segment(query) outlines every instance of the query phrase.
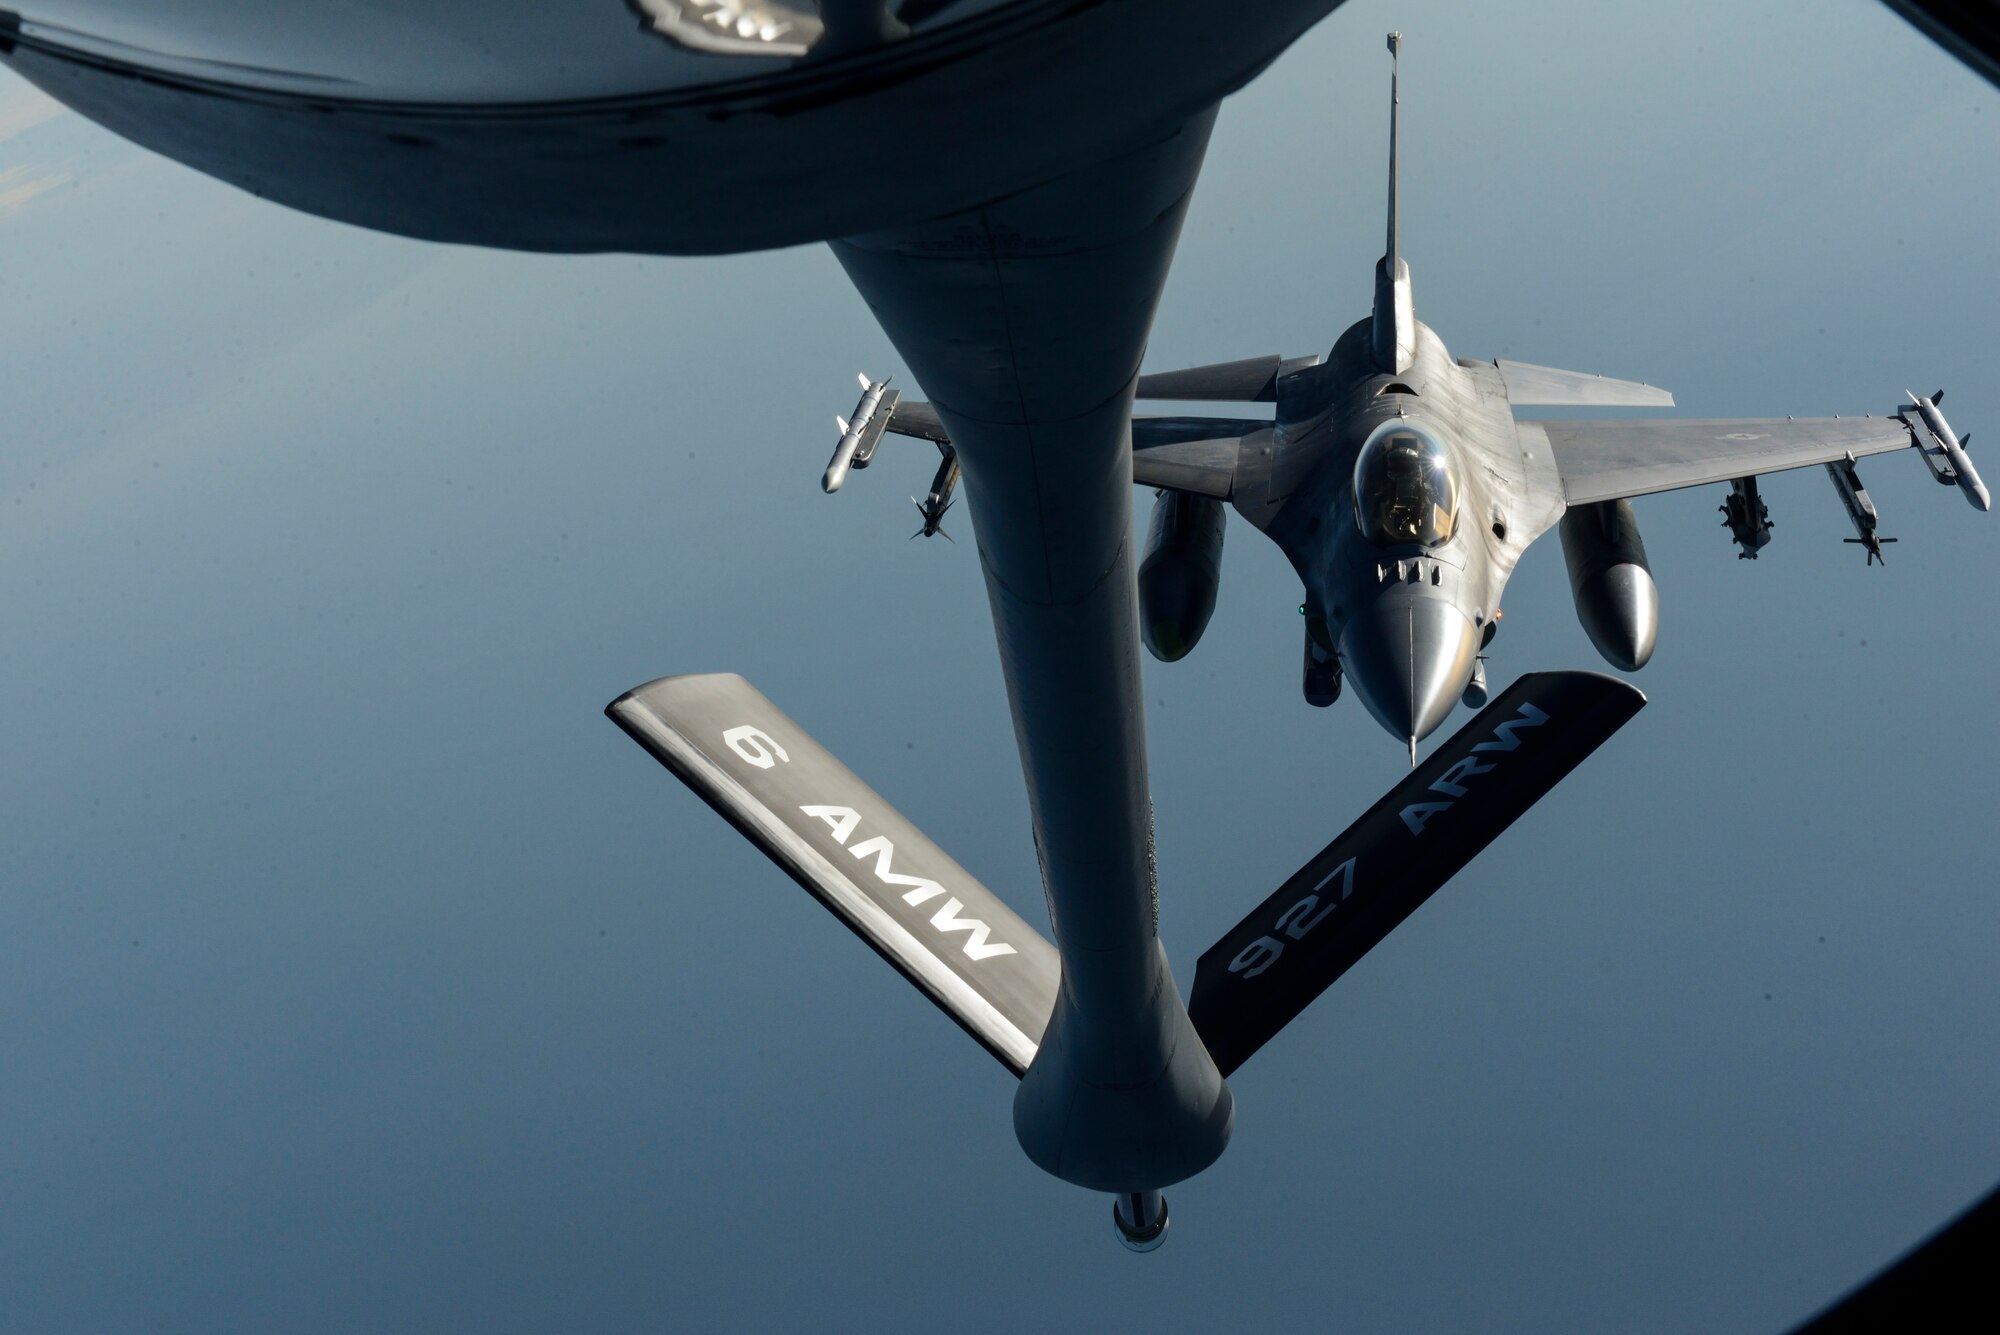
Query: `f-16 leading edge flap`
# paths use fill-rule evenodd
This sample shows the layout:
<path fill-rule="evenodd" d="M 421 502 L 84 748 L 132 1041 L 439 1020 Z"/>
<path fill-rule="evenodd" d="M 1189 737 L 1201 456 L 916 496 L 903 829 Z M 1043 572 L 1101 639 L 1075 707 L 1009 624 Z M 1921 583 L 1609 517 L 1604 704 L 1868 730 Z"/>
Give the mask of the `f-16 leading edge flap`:
<path fill-rule="evenodd" d="M 1228 1076 L 1645 705 L 1644 694 L 1617 678 L 1587 672 L 1550 672 L 1524 675 L 1200 958 L 1189 1009 L 1196 1028 L 1224 1076 Z"/>
<path fill-rule="evenodd" d="M 1056 999 L 1061 972 L 1056 949 L 738 674 L 665 677 L 630 691 L 607 706 L 607 715 L 827 907 L 1019 1077 L 1033 1059 Z"/>

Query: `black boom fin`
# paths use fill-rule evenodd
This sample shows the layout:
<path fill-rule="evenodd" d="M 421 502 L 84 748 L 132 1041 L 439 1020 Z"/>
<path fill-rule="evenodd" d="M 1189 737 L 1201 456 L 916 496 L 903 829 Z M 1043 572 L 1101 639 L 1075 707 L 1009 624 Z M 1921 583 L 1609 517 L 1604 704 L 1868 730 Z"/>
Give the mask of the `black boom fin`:
<path fill-rule="evenodd" d="M 1226 1078 L 1634 715 L 1646 702 L 1643 694 L 1623 680 L 1597 673 L 1553 672 L 1524 675 L 1198 959 L 1189 1011 L 1197 1031 Z"/>

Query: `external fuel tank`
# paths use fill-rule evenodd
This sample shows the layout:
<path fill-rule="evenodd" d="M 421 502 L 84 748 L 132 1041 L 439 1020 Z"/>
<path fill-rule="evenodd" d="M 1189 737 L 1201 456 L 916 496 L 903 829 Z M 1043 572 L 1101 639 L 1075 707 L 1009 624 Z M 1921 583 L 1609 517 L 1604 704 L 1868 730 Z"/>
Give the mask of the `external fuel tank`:
<path fill-rule="evenodd" d="M 1631 503 L 1622 499 L 1572 506 L 1561 521 L 1560 532 L 1578 617 L 1594 646 L 1607 661 L 1621 670 L 1632 671 L 1645 666 L 1654 649 L 1658 630 L 1659 600 Z"/>
<path fill-rule="evenodd" d="M 1208 624 L 1216 603 L 1226 517 L 1222 501 L 1204 496 L 1165 490 L 1157 493 L 1138 579 L 1142 637 L 1149 651 L 1160 661 L 1172 662 L 1181 659 L 1195 646 Z"/>

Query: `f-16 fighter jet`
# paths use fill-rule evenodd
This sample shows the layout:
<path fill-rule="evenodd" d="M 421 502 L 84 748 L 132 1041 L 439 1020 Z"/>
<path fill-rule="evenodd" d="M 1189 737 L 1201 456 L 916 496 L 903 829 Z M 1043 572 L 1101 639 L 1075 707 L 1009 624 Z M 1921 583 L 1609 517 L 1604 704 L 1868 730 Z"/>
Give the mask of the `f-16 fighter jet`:
<path fill-rule="evenodd" d="M 1771 539 L 1757 475 L 1825 464 L 1872 560 L 1880 560 L 1874 513 L 1854 467 L 1857 457 L 1916 446 L 1937 481 L 1958 486 L 1977 509 L 1989 509 L 1990 496 L 1933 398 L 1915 396 L 1894 415 L 1811 419 L 1536 421 L 1514 415 L 1522 405 L 1672 407 L 1672 395 L 1649 385 L 1522 363 L 1454 359 L 1441 338 L 1415 316 L 1411 275 L 1398 243 L 1396 95 L 1392 93 L 1386 253 L 1376 266 L 1374 312 L 1345 331 L 1326 356 L 1263 357 L 1140 377 L 1139 399 L 1274 403 L 1274 420 L 1140 416 L 1133 420 L 1134 482 L 1158 489 L 1139 581 L 1144 642 L 1156 657 L 1172 662 L 1196 645 L 1214 607 L 1227 503 L 1283 549 L 1304 584 L 1304 692 L 1314 705 L 1332 704 L 1345 681 L 1384 728 L 1415 751 L 1462 700 L 1479 705 L 1486 694 L 1480 652 L 1495 634 L 1504 586 L 1528 544 L 1559 525 L 1579 620 L 1606 661 L 1627 672 L 1645 666 L 1655 646 L 1660 606 L 1630 498 L 1656 492 L 1730 481 L 1724 521 L 1748 558 Z M 920 403 L 895 404 L 886 429 L 937 440 L 936 416 Z"/>

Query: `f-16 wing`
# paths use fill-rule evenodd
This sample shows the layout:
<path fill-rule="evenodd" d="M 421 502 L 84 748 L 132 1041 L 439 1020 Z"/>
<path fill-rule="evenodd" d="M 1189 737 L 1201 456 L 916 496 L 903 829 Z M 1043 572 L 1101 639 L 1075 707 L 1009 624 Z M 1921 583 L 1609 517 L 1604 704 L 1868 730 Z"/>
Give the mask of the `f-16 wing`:
<path fill-rule="evenodd" d="M 1531 452 L 1534 432 L 1544 435 L 1570 505 L 1621 499 L 1872 455 L 1913 445 L 1912 428 L 1899 416 L 1816 419 L 1662 420 L 1599 421 L 1567 420 L 1517 423 Z"/>

